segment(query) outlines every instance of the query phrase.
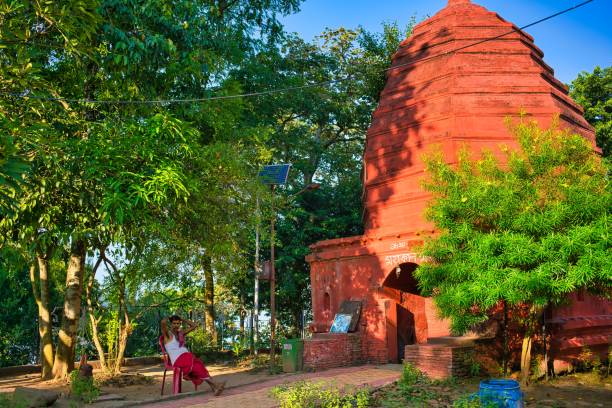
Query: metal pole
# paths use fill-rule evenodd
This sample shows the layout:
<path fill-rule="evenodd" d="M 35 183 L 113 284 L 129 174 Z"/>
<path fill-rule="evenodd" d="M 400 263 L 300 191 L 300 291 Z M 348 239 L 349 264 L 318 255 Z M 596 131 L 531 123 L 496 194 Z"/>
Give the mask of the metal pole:
<path fill-rule="evenodd" d="M 270 307 L 271 311 L 270 324 L 270 331 L 271 335 L 270 340 L 270 369 L 273 370 L 275 363 L 275 246 L 274 242 L 275 238 L 275 220 L 276 216 L 274 206 L 274 195 L 275 185 L 271 185 L 272 195 L 272 202 L 271 206 L 272 212 L 270 245 L 271 245 L 270 292 Z"/>
<path fill-rule="evenodd" d="M 253 344 L 254 354 L 258 356 L 258 328 L 259 306 L 259 283 L 260 265 L 259 258 L 260 236 L 259 228 L 260 226 L 260 217 L 259 198 L 257 194 L 256 199 L 256 233 L 255 262 L 254 269 L 255 267 L 254 298 L 254 309 L 252 318 L 253 322 L 252 326 L 253 330 Z"/>

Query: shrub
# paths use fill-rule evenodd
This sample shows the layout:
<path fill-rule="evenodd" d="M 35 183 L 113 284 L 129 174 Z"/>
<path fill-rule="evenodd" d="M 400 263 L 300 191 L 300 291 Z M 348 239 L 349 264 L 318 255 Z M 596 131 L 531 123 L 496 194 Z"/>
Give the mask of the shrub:
<path fill-rule="evenodd" d="M 71 394 L 79 398 L 85 402 L 90 403 L 97 399 L 100 394 L 100 390 L 99 389 L 94 382 L 93 378 L 87 378 L 80 376 L 78 370 L 73 370 L 70 374 L 70 380 Z"/>
<path fill-rule="evenodd" d="M 362 388 L 352 393 L 343 393 L 337 387 L 328 385 L 323 382 L 300 381 L 292 384 L 286 384 L 275 387 L 271 391 L 273 396 L 279 400 L 281 408 L 364 408 L 369 407 L 370 401 L 370 391 L 366 388 Z"/>
<path fill-rule="evenodd" d="M 426 376 L 417 368 L 410 363 L 405 363 L 404 365 L 402 374 L 398 382 L 400 385 L 409 386 L 415 385 L 417 383 L 426 379 Z"/>
<path fill-rule="evenodd" d="M 188 336 L 189 346 L 192 353 L 198 356 L 201 356 L 211 352 L 217 350 L 217 345 L 214 343 L 212 338 L 209 333 L 208 333 L 203 330 L 196 330 Z"/>

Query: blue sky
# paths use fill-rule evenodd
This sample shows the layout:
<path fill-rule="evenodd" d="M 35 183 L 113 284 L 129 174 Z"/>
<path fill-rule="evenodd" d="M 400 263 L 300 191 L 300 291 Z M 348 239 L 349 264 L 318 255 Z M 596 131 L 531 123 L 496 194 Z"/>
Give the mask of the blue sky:
<path fill-rule="evenodd" d="M 612 65 L 612 0 L 596 0 L 582 7 L 525 30 L 535 38 L 536 45 L 543 50 L 545 62 L 555 70 L 555 76 L 565 83 L 570 83 L 580 71 L 591 71 L 598 65 L 603 67 Z M 409 21 L 411 16 L 415 15 L 418 21 L 437 12 L 448 4 L 446 0 L 304 0 L 300 12 L 282 19 L 287 31 L 299 33 L 302 38 L 311 40 L 327 27 L 334 28 L 342 26 L 346 28 L 355 28 L 360 25 L 371 31 L 380 31 L 382 21 L 396 21 L 401 24 Z M 582 2 L 582 0 L 478 0 L 472 1 L 496 12 L 507 20 L 522 26 Z"/>

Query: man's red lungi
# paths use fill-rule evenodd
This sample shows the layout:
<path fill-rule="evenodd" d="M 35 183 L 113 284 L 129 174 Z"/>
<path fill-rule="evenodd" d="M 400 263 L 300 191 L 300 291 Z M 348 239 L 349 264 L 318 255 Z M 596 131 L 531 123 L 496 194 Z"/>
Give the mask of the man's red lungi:
<path fill-rule="evenodd" d="M 180 355 L 176 360 L 172 366 L 182 369 L 184 379 L 192 381 L 194 385 L 200 385 L 206 379 L 210 377 L 210 375 L 203 362 L 190 352 L 187 352 Z"/>

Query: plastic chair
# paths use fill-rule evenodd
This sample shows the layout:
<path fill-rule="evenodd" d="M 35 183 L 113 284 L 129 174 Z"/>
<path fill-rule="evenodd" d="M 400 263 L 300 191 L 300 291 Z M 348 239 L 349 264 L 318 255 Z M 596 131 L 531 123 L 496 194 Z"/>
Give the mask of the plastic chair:
<path fill-rule="evenodd" d="M 164 343 L 164 336 L 162 335 L 159 339 L 159 344 L 161 349 L 164 362 L 164 370 L 161 390 L 161 394 L 163 397 L 165 384 L 166 374 L 168 370 L 173 370 L 173 394 L 181 393 L 182 389 L 182 382 L 183 376 L 182 369 L 178 367 L 175 367 L 171 364 L 170 359 L 166 351 Z M 195 385 L 195 390 L 197 390 L 198 385 Z"/>

